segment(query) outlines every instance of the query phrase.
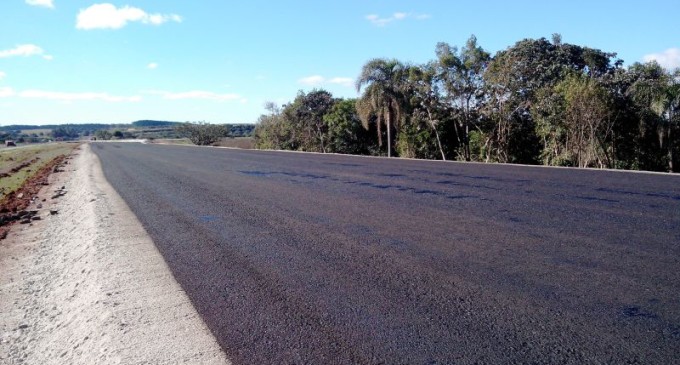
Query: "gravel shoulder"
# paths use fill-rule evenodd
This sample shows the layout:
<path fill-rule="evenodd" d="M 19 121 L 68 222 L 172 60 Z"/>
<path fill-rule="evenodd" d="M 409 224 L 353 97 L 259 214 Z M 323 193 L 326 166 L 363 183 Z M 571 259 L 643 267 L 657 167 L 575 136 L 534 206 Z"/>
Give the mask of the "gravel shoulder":
<path fill-rule="evenodd" d="M 37 203 L 42 205 L 38 214 L 42 219 L 29 225 L 15 226 L 6 240 L 0 242 L 0 364 L 138 364 L 142 363 L 165 364 L 183 363 L 200 364 L 230 364 L 184 292 L 175 280 L 155 246 L 128 207 L 105 180 L 98 159 L 87 144 L 74 155 L 66 171 L 50 176 L 50 185 L 45 187 L 31 209 L 37 209 Z M 64 185 L 66 193 L 62 196 L 52 200 L 53 192 Z M 52 216 L 50 210 L 59 212 Z"/>

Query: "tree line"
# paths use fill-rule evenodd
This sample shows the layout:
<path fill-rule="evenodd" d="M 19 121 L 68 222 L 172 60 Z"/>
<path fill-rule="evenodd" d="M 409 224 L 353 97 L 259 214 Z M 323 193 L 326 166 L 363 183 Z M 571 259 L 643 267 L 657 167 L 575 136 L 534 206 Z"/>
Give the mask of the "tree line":
<path fill-rule="evenodd" d="M 254 134 L 256 148 L 363 154 L 433 159 L 666 171 L 678 171 L 680 151 L 680 113 L 680 70 L 665 70 L 656 62 L 636 63 L 626 68 L 616 54 L 578 45 L 563 43 L 560 35 L 554 34 L 551 39 L 525 39 L 493 55 L 483 49 L 472 35 L 461 48 L 444 43 L 436 44 L 434 59 L 424 64 L 412 64 L 393 59 L 371 59 L 363 66 L 355 84 L 360 97 L 356 99 L 335 98 L 326 90 L 301 91 L 293 101 L 280 107 L 271 102 L 266 105 L 267 113 L 258 119 Z"/>
<path fill-rule="evenodd" d="M 254 128 L 254 124 L 230 124 L 210 125 L 206 123 L 174 122 L 168 121 L 141 120 L 126 124 L 72 124 L 50 125 L 18 125 L 0 126 L 0 144 L 7 140 L 11 140 L 21 143 L 40 143 L 49 141 L 54 139 L 67 141 L 93 137 L 100 140 L 123 139 L 129 139 L 180 138 L 185 137 L 196 140 L 197 144 L 210 144 L 224 137 L 248 137 L 252 135 Z"/>

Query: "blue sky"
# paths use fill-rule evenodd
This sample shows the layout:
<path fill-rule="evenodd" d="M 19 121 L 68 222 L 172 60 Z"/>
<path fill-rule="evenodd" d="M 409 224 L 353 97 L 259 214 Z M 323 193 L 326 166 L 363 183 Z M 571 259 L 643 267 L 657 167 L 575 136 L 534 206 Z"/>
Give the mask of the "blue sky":
<path fill-rule="evenodd" d="M 292 100 L 298 91 L 324 88 L 339 97 L 357 97 L 353 82 L 365 61 L 377 57 L 388 57 L 421 64 L 433 59 L 437 41 L 461 46 L 472 33 L 476 35 L 480 45 L 493 54 L 524 38 L 550 37 L 552 33 L 562 33 L 563 41 L 618 53 L 627 65 L 653 57 L 668 67 L 680 67 L 680 23 L 674 20 L 680 11 L 680 0 L 618 1 L 455 1 L 449 0 L 411 1 L 389 0 L 298 1 L 162 0 L 132 0 L 105 2 L 93 0 L 1 0 L 0 10 L 0 124 L 105 123 L 126 123 L 142 119 L 223 123 L 253 123 L 264 111 L 264 102 L 270 100 L 281 104 Z"/>

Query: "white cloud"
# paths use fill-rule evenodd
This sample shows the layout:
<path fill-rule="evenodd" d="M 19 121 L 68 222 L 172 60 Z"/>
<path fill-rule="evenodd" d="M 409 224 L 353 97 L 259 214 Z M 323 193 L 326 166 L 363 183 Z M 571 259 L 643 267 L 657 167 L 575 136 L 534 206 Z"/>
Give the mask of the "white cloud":
<path fill-rule="evenodd" d="M 311 76 L 305 77 L 298 80 L 299 83 L 305 85 L 313 87 L 320 86 L 326 84 L 334 84 L 343 86 L 348 87 L 352 87 L 355 81 L 351 78 L 343 77 L 336 77 L 328 79 L 322 76 L 318 75 L 313 75 Z"/>
<path fill-rule="evenodd" d="M 353 87 L 355 82 L 355 80 L 351 78 L 343 77 L 336 77 L 329 80 L 329 82 L 333 84 L 336 84 L 347 87 Z"/>
<path fill-rule="evenodd" d="M 195 90 L 184 92 L 174 92 L 151 90 L 144 92 L 148 94 L 159 95 L 168 100 L 179 100 L 190 99 L 207 100 L 218 101 L 222 102 L 227 101 L 238 101 L 245 104 L 248 100 L 237 94 L 234 93 L 220 94 L 208 91 Z"/>
<path fill-rule="evenodd" d="M 12 88 L 6 87 L 2 87 L 4 88 L 0 88 L 0 98 L 4 98 L 13 96 L 16 94 Z"/>
<path fill-rule="evenodd" d="M 50 8 L 54 8 L 53 0 L 25 0 L 26 4 L 34 6 L 40 6 Z"/>
<path fill-rule="evenodd" d="M 37 56 L 41 56 L 47 60 L 52 60 L 53 56 L 45 54 L 44 50 L 36 45 L 30 44 L 26 44 L 22 45 L 19 45 L 12 49 L 6 50 L 0 50 L 0 58 L 17 57 L 24 56 L 22 57 Z"/>
<path fill-rule="evenodd" d="M 114 5 L 109 3 L 104 3 L 100 4 L 95 4 L 85 9 L 81 9 L 77 17 L 77 21 L 76 28 L 85 30 L 96 29 L 119 29 L 127 25 L 128 22 L 139 22 L 145 24 L 160 25 L 169 21 L 178 22 L 182 22 L 182 17 L 175 14 L 149 14 L 142 9 L 129 6 L 118 8 Z"/>
<path fill-rule="evenodd" d="M 663 52 L 652 54 L 645 55 L 643 58 L 644 62 L 656 61 L 663 67 L 669 70 L 680 68 L 680 48 L 670 48 Z"/>
<path fill-rule="evenodd" d="M 87 92 L 79 93 L 59 92 L 39 90 L 26 90 L 17 94 L 19 97 L 63 101 L 95 101 L 118 102 L 138 102 L 143 99 L 139 96 L 116 96 L 105 93 Z"/>
<path fill-rule="evenodd" d="M 0 80 L 1 80 L 5 77 L 6 77 L 7 74 L 4 72 L 0 71 Z"/>
<path fill-rule="evenodd" d="M 297 81 L 300 83 L 309 86 L 318 86 L 324 83 L 325 82 L 325 78 L 319 75 L 315 75 L 311 76 L 305 77 Z"/>
<path fill-rule="evenodd" d="M 153 70 L 157 68 L 158 66 L 158 64 L 153 62 L 147 65 L 147 68 Z"/>
<path fill-rule="evenodd" d="M 371 14 L 364 17 L 375 26 L 381 27 L 385 26 L 390 23 L 407 19 L 408 18 L 413 18 L 417 20 L 422 20 L 429 19 L 431 16 L 428 14 L 419 14 L 415 15 L 407 13 L 401 12 L 394 12 L 391 16 L 387 17 L 381 17 L 376 14 Z"/>

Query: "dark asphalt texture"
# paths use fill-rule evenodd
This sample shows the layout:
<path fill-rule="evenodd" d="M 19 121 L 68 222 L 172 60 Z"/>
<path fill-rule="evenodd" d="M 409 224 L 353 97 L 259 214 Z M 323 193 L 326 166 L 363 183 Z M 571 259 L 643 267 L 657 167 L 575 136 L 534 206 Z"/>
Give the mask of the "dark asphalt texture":
<path fill-rule="evenodd" d="M 180 283 L 228 356 L 237 364 L 680 364 L 680 176 L 620 172 L 370 158 L 346 156 L 116 143 L 92 143 L 92 147 L 101 160 L 106 177 L 145 226 Z"/>

